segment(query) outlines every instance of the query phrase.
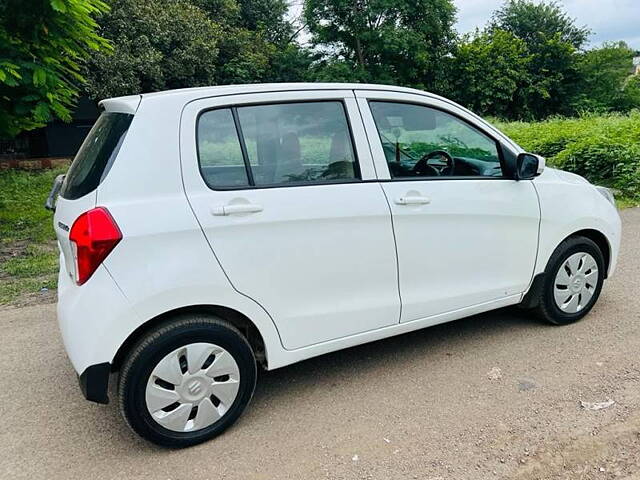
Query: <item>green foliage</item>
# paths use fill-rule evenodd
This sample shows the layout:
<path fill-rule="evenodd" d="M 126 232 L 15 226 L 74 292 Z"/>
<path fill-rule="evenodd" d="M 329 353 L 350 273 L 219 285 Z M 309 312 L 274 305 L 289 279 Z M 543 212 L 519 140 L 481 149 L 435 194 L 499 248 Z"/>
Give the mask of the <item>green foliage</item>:
<path fill-rule="evenodd" d="M 574 19 L 568 16 L 555 1 L 547 1 L 539 3 L 528 0 L 507 0 L 501 9 L 495 12 L 489 26 L 490 29 L 500 29 L 511 33 L 516 37 L 522 39 L 535 54 L 545 51 L 548 40 L 555 38 L 560 42 L 569 44 L 575 49 L 580 49 L 586 42 L 590 33 L 589 28 L 576 26 Z"/>
<path fill-rule="evenodd" d="M 452 0 L 305 0 L 304 20 L 311 37 L 312 48 L 302 47 L 294 40 L 297 33 L 287 18 L 288 0 L 0 0 L 0 137 L 43 125 L 55 116 L 68 120 L 83 74 L 88 80 L 83 92 L 95 99 L 175 88 L 234 83 L 310 81 L 335 82 L 372 82 L 411 86 L 443 94 L 484 115 L 526 120 L 588 112 L 627 111 L 640 107 L 640 77 L 629 76 L 631 51 L 624 43 L 608 44 L 594 50 L 582 51 L 590 30 L 576 25 L 555 1 L 507 0 L 493 16 L 486 30 L 456 38 L 453 28 L 455 9 Z"/>
<path fill-rule="evenodd" d="M 630 76 L 630 67 L 635 52 L 623 42 L 609 43 L 581 54 L 577 64 L 579 81 L 576 87 L 574 106 L 578 111 L 626 111 L 634 107 L 640 106 L 640 99 L 636 85 L 638 85 L 637 80 L 628 80 Z"/>
<path fill-rule="evenodd" d="M 69 121 L 71 109 L 75 103 L 79 86 L 83 81 L 80 71 L 82 62 L 95 52 L 107 51 L 110 44 L 96 33 L 96 16 L 107 10 L 107 5 L 100 0 L 3 0 L 0 5 L 0 137 L 12 137 L 24 130 L 29 130 L 42 126 L 54 117 Z"/>
<path fill-rule="evenodd" d="M 627 77 L 623 84 L 623 96 L 629 108 L 640 108 L 640 75 L 635 75 Z"/>
<path fill-rule="evenodd" d="M 310 67 L 310 76 L 313 81 L 320 82 L 367 82 L 368 75 L 361 69 L 357 68 L 349 61 L 334 57 L 336 56 L 325 57 L 321 55 L 316 57 Z"/>
<path fill-rule="evenodd" d="M 288 2 L 284 0 L 188 0 L 194 5 L 205 11 L 212 20 L 222 25 L 227 25 L 251 31 L 263 33 L 269 42 L 279 45 L 286 45 L 293 34 L 293 28 L 291 24 L 286 18 L 288 11 Z"/>
<path fill-rule="evenodd" d="M 270 60 L 270 64 L 262 79 L 264 82 L 296 82 L 313 81 L 316 77 L 311 69 L 313 59 L 311 53 L 306 49 L 302 48 L 295 43 L 289 42 L 287 45 L 277 47 Z"/>
<path fill-rule="evenodd" d="M 443 59 L 452 51 L 455 35 L 452 28 L 455 18 L 455 8 L 451 0 L 306 0 L 304 16 L 314 44 L 322 47 L 324 52 L 324 64 L 329 70 L 320 72 L 319 77 L 324 80 L 334 72 L 339 79 L 408 85 L 438 91 L 442 90 L 444 81 Z"/>
<path fill-rule="evenodd" d="M 220 54 L 217 62 L 218 73 L 210 84 L 237 84 L 258 82 L 266 75 L 272 56 L 275 52 L 275 46 L 265 40 L 262 32 L 255 32 L 240 28 L 234 27 L 226 31 L 220 43 Z"/>
<path fill-rule="evenodd" d="M 301 80 L 309 64 L 299 47 L 291 42 L 294 36 L 293 27 L 287 19 L 288 3 L 284 0 L 189 0 L 194 4 L 200 7 L 208 14 L 210 19 L 221 26 L 223 34 L 219 40 L 218 73 L 214 82 L 218 84 L 250 83 L 261 81 L 292 81 Z"/>
<path fill-rule="evenodd" d="M 481 115 L 491 114 L 501 117 L 510 117 L 513 111 L 517 109 L 516 100 L 519 96 L 522 85 L 526 85 L 531 57 L 523 40 L 515 37 L 512 33 L 500 30 L 489 32 L 477 32 L 473 35 L 463 37 L 458 44 L 452 64 L 450 87 L 451 97 Z"/>
<path fill-rule="evenodd" d="M 578 76 L 576 66 L 577 52 L 587 40 L 590 31 L 586 28 L 576 26 L 574 21 L 564 12 L 556 2 L 547 2 L 537 3 L 530 0 L 507 0 L 503 7 L 495 12 L 488 28 L 490 32 L 504 31 L 509 33 L 524 43 L 529 59 L 525 76 L 519 84 L 507 113 L 510 118 L 545 118 L 551 114 L 571 114 L 570 101 Z"/>
<path fill-rule="evenodd" d="M 240 13 L 240 6 L 236 0 L 190 0 L 190 3 L 202 10 L 213 20 L 217 23 L 231 24 L 235 24 L 238 22 Z"/>
<path fill-rule="evenodd" d="M 100 18 L 100 31 L 103 36 L 111 40 L 114 46 L 113 54 L 101 53 L 94 56 L 87 64 L 87 94 L 94 99 L 188 86 L 199 86 L 215 84 L 218 53 L 218 40 L 222 34 L 220 26 L 211 21 L 203 11 L 187 2 L 179 0 L 111 0 L 111 11 Z"/>
<path fill-rule="evenodd" d="M 584 176 L 593 183 L 611 186 L 629 198 L 640 199 L 640 111 L 636 110 L 627 115 L 614 114 L 600 115 L 589 114 L 576 118 L 553 118 L 539 123 L 514 122 L 510 123 L 494 122 L 494 124 L 517 142 L 526 150 L 545 156 L 550 165 Z"/>
<path fill-rule="evenodd" d="M 288 44 L 293 33 L 293 28 L 290 22 L 286 19 L 289 6 L 287 0 L 238 0 L 240 13 L 238 26 L 249 31 L 253 31 L 262 32 L 270 43 L 281 46 Z"/>
<path fill-rule="evenodd" d="M 495 12 L 486 30 L 460 39 L 453 59 L 447 95 L 483 115 L 493 115 L 503 118 L 528 120 L 546 118 L 552 115 L 574 115 L 580 112 L 628 111 L 640 107 L 640 80 L 629 76 L 633 52 L 624 43 L 606 44 L 601 48 L 585 51 L 581 50 L 589 35 L 587 27 L 578 27 L 556 2 L 535 2 L 531 0 L 507 0 L 501 9 Z"/>
<path fill-rule="evenodd" d="M 107 97 L 176 88 L 222 84 L 232 84 L 284 80 L 302 75 L 310 64 L 297 48 L 292 48 L 291 39 L 293 34 L 291 25 L 285 18 L 287 3 L 283 0 L 110 0 L 111 11 L 100 19 L 101 33 L 113 43 L 115 50 L 113 55 L 97 55 L 88 63 L 87 71 L 88 83 L 86 93 L 96 100 Z"/>

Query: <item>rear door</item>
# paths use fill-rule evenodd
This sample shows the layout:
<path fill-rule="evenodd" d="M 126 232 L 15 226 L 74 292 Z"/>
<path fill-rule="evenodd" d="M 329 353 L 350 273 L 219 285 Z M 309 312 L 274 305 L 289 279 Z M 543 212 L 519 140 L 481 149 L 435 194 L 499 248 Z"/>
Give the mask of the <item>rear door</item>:
<path fill-rule="evenodd" d="M 389 208 L 379 184 L 364 180 L 375 180 L 375 172 L 352 91 L 325 91 L 321 92 L 284 92 L 204 99 L 188 104 L 183 113 L 181 132 L 181 156 L 185 188 L 191 205 L 220 264 L 237 290 L 258 302 L 275 320 L 285 349 L 294 349 L 398 323 L 400 314 L 395 247 Z"/>

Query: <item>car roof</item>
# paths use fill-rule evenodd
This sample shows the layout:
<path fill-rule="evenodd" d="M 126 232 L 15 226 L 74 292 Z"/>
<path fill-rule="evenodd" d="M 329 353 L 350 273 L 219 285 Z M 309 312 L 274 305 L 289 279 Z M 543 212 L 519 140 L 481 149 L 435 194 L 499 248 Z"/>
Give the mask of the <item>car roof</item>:
<path fill-rule="evenodd" d="M 208 96 L 255 93 L 260 93 L 272 91 L 336 90 L 374 90 L 403 91 L 409 93 L 416 93 L 424 95 L 426 92 L 415 89 L 390 85 L 355 83 L 322 83 L 301 82 L 297 83 L 264 83 L 199 87 L 171 90 L 142 94 L 143 98 L 179 94 L 192 94 L 200 96 Z"/>
<path fill-rule="evenodd" d="M 228 85 L 197 87 L 170 90 L 120 97 L 109 98 L 101 101 L 100 105 L 108 110 L 112 109 L 134 113 L 142 100 L 165 101 L 177 101 L 185 103 L 201 98 L 242 94 L 260 93 L 284 91 L 308 91 L 331 90 L 372 90 L 411 93 L 446 100 L 440 96 L 420 90 L 411 88 L 389 85 L 354 83 L 257 83 L 255 84 Z"/>

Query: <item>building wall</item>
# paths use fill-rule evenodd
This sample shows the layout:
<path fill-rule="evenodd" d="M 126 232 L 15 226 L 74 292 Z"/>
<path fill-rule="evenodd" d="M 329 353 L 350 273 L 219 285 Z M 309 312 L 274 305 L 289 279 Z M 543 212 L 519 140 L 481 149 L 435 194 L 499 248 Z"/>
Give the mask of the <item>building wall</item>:
<path fill-rule="evenodd" d="M 22 163 L 29 159 L 40 158 L 66 158 L 74 156 L 99 114 L 96 104 L 85 97 L 81 97 L 73 114 L 72 121 L 68 123 L 57 120 L 52 121 L 45 127 L 31 131 L 22 133 L 13 140 L 0 142 L 0 158 L 4 163 L 13 165 L 17 162 Z"/>

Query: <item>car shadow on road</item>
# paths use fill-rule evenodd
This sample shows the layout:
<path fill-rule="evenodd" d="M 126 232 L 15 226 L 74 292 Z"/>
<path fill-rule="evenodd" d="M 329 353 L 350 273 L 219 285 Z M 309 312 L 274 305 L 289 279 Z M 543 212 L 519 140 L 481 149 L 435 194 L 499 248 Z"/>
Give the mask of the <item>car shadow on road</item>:
<path fill-rule="evenodd" d="M 529 313 L 513 307 L 508 307 L 435 326 L 330 353 L 275 370 L 260 372 L 253 402 L 259 404 L 265 398 L 269 398 L 272 403 L 275 397 L 286 397 L 292 389 L 299 390 L 322 383 L 333 384 L 355 376 L 363 376 L 384 366 L 405 367 L 417 362 L 428 366 L 433 360 L 444 357 L 460 356 L 470 349 L 482 349 L 488 342 L 510 342 L 514 335 L 520 336 L 548 326 Z"/>

